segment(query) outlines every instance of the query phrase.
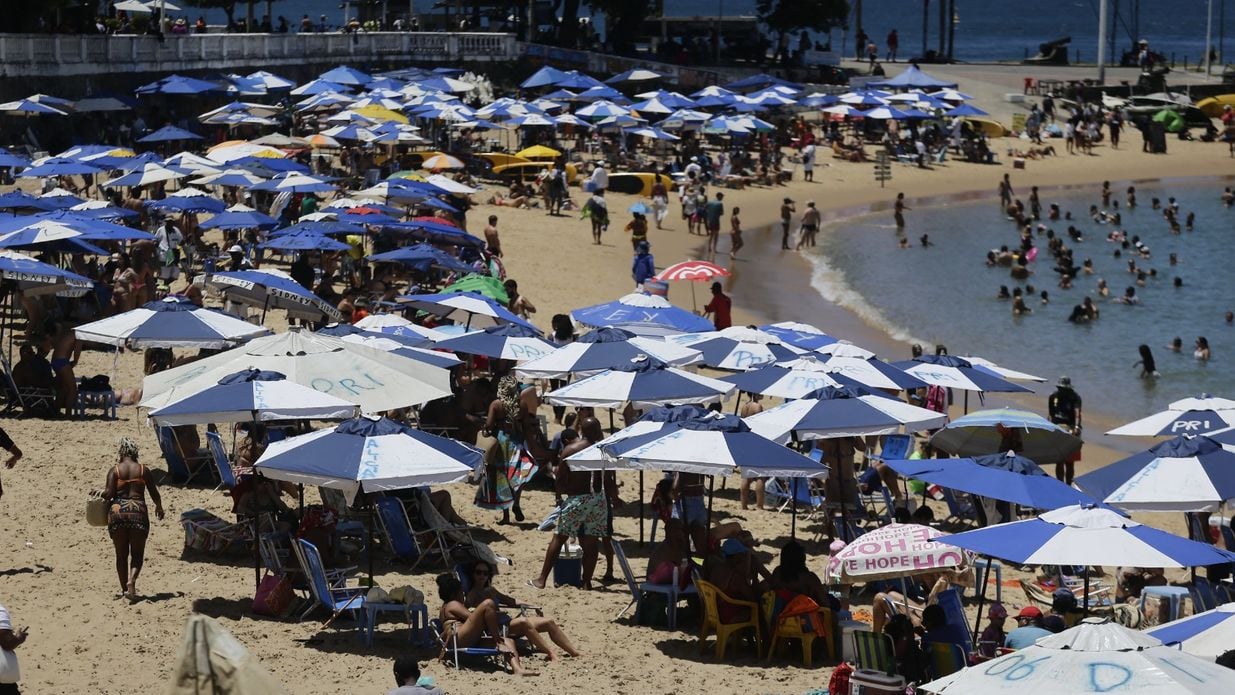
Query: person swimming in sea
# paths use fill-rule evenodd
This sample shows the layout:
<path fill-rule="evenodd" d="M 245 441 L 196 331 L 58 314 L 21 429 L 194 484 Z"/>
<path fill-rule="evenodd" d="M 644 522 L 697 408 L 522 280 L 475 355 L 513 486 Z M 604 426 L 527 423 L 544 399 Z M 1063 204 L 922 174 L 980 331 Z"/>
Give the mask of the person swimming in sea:
<path fill-rule="evenodd" d="M 1235 191 L 1232 191 L 1232 187 L 1225 187 L 1221 197 L 1222 204 L 1226 207 L 1232 207 L 1235 203 Z"/>
<path fill-rule="evenodd" d="M 1040 296 L 1041 304 L 1045 305 L 1050 303 L 1049 294 L 1047 290 L 1041 290 Z"/>
<path fill-rule="evenodd" d="M 1105 297 L 1109 296 L 1109 288 L 1106 281 L 1100 278 L 1097 285 L 1097 292 L 1100 296 Z"/>
<path fill-rule="evenodd" d="M 1126 288 L 1125 294 L 1117 299 L 1118 302 L 1127 305 L 1137 305 L 1140 303 L 1140 299 L 1136 295 L 1136 289 L 1132 285 Z"/>
<path fill-rule="evenodd" d="M 1025 304 L 1023 296 L 1018 295 L 1013 298 L 1012 307 L 1012 315 L 1017 316 L 1032 313 L 1032 309 Z"/>
<path fill-rule="evenodd" d="M 1199 361 L 1206 362 L 1210 359 L 1210 348 L 1207 339 L 1203 336 L 1198 336 L 1194 344 L 1194 358 Z"/>
<path fill-rule="evenodd" d="M 1177 336 L 1172 339 L 1171 344 L 1167 346 L 1167 349 L 1172 352 L 1178 353 L 1182 353 L 1182 341 L 1181 337 Z"/>
<path fill-rule="evenodd" d="M 1007 300 L 1011 298 L 1007 285 L 1001 285 L 997 294 L 996 298 L 999 300 Z"/>
<path fill-rule="evenodd" d="M 1136 207 L 1136 192 L 1134 186 L 1128 186 L 1126 193 L 1126 208 L 1132 208 Z"/>
<path fill-rule="evenodd" d="M 1160 376 L 1156 368 L 1156 364 L 1150 346 L 1143 344 L 1138 347 L 1138 349 L 1141 359 L 1132 366 L 1141 366 L 1140 378 L 1155 378 Z"/>
<path fill-rule="evenodd" d="M 1190 211 L 1187 215 L 1185 219 L 1185 227 L 1188 231 L 1192 231 L 1194 228 L 1195 216 L 1195 212 Z"/>

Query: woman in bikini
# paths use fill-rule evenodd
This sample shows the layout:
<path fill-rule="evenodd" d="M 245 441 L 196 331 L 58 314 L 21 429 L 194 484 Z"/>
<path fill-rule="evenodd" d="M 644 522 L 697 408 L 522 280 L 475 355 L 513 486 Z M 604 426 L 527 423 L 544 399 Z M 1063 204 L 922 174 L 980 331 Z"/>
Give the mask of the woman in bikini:
<path fill-rule="evenodd" d="M 541 634 L 546 632 L 548 637 L 569 656 L 576 657 L 580 655 L 562 629 L 553 619 L 544 617 L 540 613 L 540 609 L 527 608 L 535 611 L 537 615 L 521 615 L 512 619 L 508 626 L 508 633 L 513 637 L 525 637 L 539 651 L 547 655 L 549 662 L 559 659 Z M 479 559 L 471 568 L 472 589 L 466 593 L 465 604 L 469 607 L 477 607 L 488 599 L 499 606 L 515 608 L 519 606 L 518 600 L 502 593 L 492 586 L 493 568 L 489 563 Z"/>
<path fill-rule="evenodd" d="M 121 439 L 118 452 L 118 463 L 109 470 L 103 495 L 109 502 L 108 529 L 116 550 L 116 568 L 122 591 L 121 596 L 133 601 L 137 601 L 136 582 L 143 566 L 145 548 L 150 526 L 145 495 L 147 490 L 155 505 L 156 518 L 162 520 L 164 516 L 160 494 L 148 469 L 138 462 L 139 450 L 136 443 L 126 437 Z"/>
<path fill-rule="evenodd" d="M 437 576 L 438 594 L 443 604 L 438 616 L 442 626 L 442 637 L 443 648 L 439 659 L 446 660 L 453 638 L 459 647 L 475 647 L 483 640 L 491 640 L 507 662 L 513 674 L 520 676 L 534 676 L 539 674 L 524 670 L 512 638 L 501 636 L 500 620 L 501 614 L 496 603 L 491 599 L 485 599 L 470 612 L 465 604 L 465 595 L 460 581 L 452 573 Z"/>

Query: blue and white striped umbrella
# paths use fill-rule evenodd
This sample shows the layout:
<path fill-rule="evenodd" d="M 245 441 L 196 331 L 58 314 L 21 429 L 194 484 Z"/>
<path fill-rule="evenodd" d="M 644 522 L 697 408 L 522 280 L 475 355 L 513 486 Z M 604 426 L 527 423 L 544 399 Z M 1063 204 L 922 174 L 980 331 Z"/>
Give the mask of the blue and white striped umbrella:
<path fill-rule="evenodd" d="M 208 185 L 242 187 L 247 188 L 260 183 L 264 180 L 244 169 L 230 168 L 220 172 L 208 174 L 199 178 L 191 180 L 190 183 L 198 185 Z"/>
<path fill-rule="evenodd" d="M 572 310 L 571 315 L 577 322 L 587 326 L 620 328 L 640 336 L 651 337 L 661 337 L 683 333 L 699 333 L 712 331 L 713 327 L 710 321 L 687 310 L 674 306 L 662 297 L 633 293 L 624 296 L 615 301 Z"/>
<path fill-rule="evenodd" d="M 1075 481 L 1076 485 L 1089 494 L 1109 504 L 1129 510 L 1166 512 L 1171 511 L 1193 512 L 1214 511 L 1221 505 L 1235 498 L 1235 453 L 1226 450 L 1217 442 L 1202 435 L 1194 436 L 1183 435 L 1079 477 Z"/>
<path fill-rule="evenodd" d="M 703 357 L 703 364 L 712 368 L 733 371 L 745 371 L 783 361 L 794 360 L 800 355 L 800 351 L 776 342 L 768 342 L 747 340 L 718 333 L 706 333 L 686 339 L 672 339 L 675 343 L 699 351 Z"/>
<path fill-rule="evenodd" d="M 604 454 L 612 460 L 611 468 L 625 468 L 682 472 L 706 475 L 726 475 L 739 470 L 744 477 L 793 477 L 822 478 L 828 475 L 828 466 L 759 435 L 737 416 L 709 413 L 699 417 L 668 423 L 660 430 L 641 435 L 631 436 L 601 447 Z"/>
<path fill-rule="evenodd" d="M 804 356 L 777 364 L 768 364 L 746 372 L 722 377 L 722 380 L 735 384 L 741 391 L 786 399 L 799 399 L 824 387 L 842 387 L 859 385 L 859 383 L 844 375 L 836 373 L 820 360 L 810 356 Z"/>
<path fill-rule="evenodd" d="M 656 407 L 645 411 L 637 421 L 567 458 L 571 470 L 586 471 L 594 471 L 620 468 L 623 464 L 614 461 L 603 453 L 602 448 L 628 438 L 659 431 L 676 421 L 699 418 L 707 414 L 708 410 L 696 405 L 682 405 L 684 406 Z"/>
<path fill-rule="evenodd" d="M 240 422 L 294 420 L 335 420 L 356 417 L 357 405 L 339 398 L 287 380 L 285 375 L 277 372 L 252 369 L 240 371 L 224 377 L 214 386 L 183 397 L 151 412 L 149 417 L 159 426 L 193 425 L 216 422 Z"/>
<path fill-rule="evenodd" d="M 27 295 L 56 294 L 63 296 L 80 296 L 93 289 L 95 283 L 87 278 L 50 264 L 45 263 L 25 254 L 5 249 L 0 249 L 0 278 L 15 281 L 19 289 Z"/>
<path fill-rule="evenodd" d="M 199 229 L 270 229 L 278 226 L 279 221 L 272 217 L 247 206 L 237 204 L 231 207 L 225 211 L 214 216 L 199 225 Z"/>
<path fill-rule="evenodd" d="M 163 299 L 151 302 L 130 311 L 79 326 L 75 330 L 78 340 L 137 349 L 152 348 L 187 348 L 221 349 L 270 333 L 269 329 L 248 322 L 220 310 L 204 308 L 179 295 L 170 295 Z"/>
<path fill-rule="evenodd" d="M 1010 408 L 999 408 L 974 411 L 949 423 L 931 438 L 931 446 L 948 453 L 960 456 L 978 456 L 1005 452 L 1007 448 L 1000 427 L 1015 430 L 1022 444 L 1016 453 L 1042 464 L 1065 461 L 1082 448 L 1081 440 L 1060 426 L 1033 412 Z"/>
<path fill-rule="evenodd" d="M 581 406 L 604 408 L 619 408 L 628 401 L 639 407 L 677 404 L 707 403 L 720 401 L 735 389 L 732 384 L 666 366 L 663 362 L 645 356 L 641 356 L 618 369 L 610 369 L 565 386 L 545 395 L 545 400 L 554 405 Z"/>
<path fill-rule="evenodd" d="M 1106 508 L 1073 505 L 1046 512 L 1035 518 L 1001 524 L 938 538 L 937 542 L 966 549 L 984 555 L 1026 565 L 1069 565 L 1168 568 L 1194 567 L 1235 562 L 1235 554 L 1206 543 L 1196 542 L 1134 521 Z"/>
<path fill-rule="evenodd" d="M 638 337 L 628 331 L 612 328 L 600 328 L 592 331 L 540 358 L 525 362 L 516 368 L 516 374 L 526 378 L 566 378 L 572 374 L 586 376 L 625 364 L 641 355 L 647 355 L 676 368 L 700 362 L 703 356 L 696 350 L 655 339 Z"/>
<path fill-rule="evenodd" d="M 1229 650 L 1235 645 L 1235 603 L 1227 603 L 1210 610 L 1167 623 L 1147 631 L 1148 635 L 1158 639 L 1168 646 L 1178 645 L 1179 649 L 1192 655 L 1212 660 Z"/>
<path fill-rule="evenodd" d="M 1235 401 L 1202 394 L 1198 397 L 1182 399 L 1171 403 L 1167 409 L 1111 430 L 1106 433 L 1112 435 L 1141 436 L 1172 436 L 1184 434 L 1206 434 L 1235 426 Z"/>
<path fill-rule="evenodd" d="M 216 289 L 227 300 L 268 310 L 283 309 L 292 317 L 320 320 L 324 317 L 338 321 L 341 317 L 337 308 L 306 289 L 284 272 L 267 269 L 209 273 L 197 278 L 194 282 Z"/>
<path fill-rule="evenodd" d="M 341 335 L 341 339 L 347 342 L 393 354 L 403 357 L 431 366 L 443 369 L 449 369 L 463 364 L 463 360 L 452 354 L 422 347 L 408 345 L 407 340 L 394 335 L 363 331 L 356 333 Z"/>
<path fill-rule="evenodd" d="M 316 193 L 331 192 L 337 190 L 338 186 L 328 178 L 309 175 L 297 172 L 289 172 L 279 175 L 270 180 L 261 182 L 250 187 L 250 190 L 259 190 L 280 192 L 303 193 L 309 192 Z"/>
<path fill-rule="evenodd" d="M 610 117 L 621 116 L 626 116 L 630 114 L 630 109 L 626 108 L 607 100 L 601 100 L 592 102 L 587 105 L 575 111 L 574 115 L 592 120 L 597 120 Z"/>
<path fill-rule="evenodd" d="M 177 191 L 160 200 L 148 202 L 147 207 L 166 212 L 189 213 L 208 213 L 215 214 L 225 211 L 226 205 L 222 200 L 196 188 L 185 188 Z"/>
<path fill-rule="evenodd" d="M 889 363 L 872 357 L 843 356 L 853 350 L 855 346 L 847 346 L 837 343 L 820 349 L 820 353 L 831 350 L 842 354 L 820 358 L 824 366 L 833 375 L 844 377 L 862 385 L 875 389 L 906 390 L 924 388 L 929 385 L 924 381 Z M 790 366 L 794 363 L 780 363 L 784 366 Z M 861 351 L 869 356 L 869 352 Z M 836 349 L 842 347 L 846 349 Z"/>
<path fill-rule="evenodd" d="M 745 419 L 754 431 L 779 443 L 786 443 L 795 436 L 799 439 L 831 438 L 889 434 L 898 432 L 903 428 L 909 432 L 939 427 L 947 421 L 946 415 L 908 404 L 862 387 L 849 386 L 840 388 L 825 387 L 797 400 L 790 401 Z"/>
<path fill-rule="evenodd" d="M 490 298 L 475 292 L 453 292 L 449 293 L 404 295 L 398 298 L 399 302 L 446 319 L 469 328 L 478 329 L 490 326 L 506 324 L 516 324 L 535 329 L 530 323 L 512 313 L 505 307 Z"/>
<path fill-rule="evenodd" d="M 434 345 L 437 349 L 460 353 L 521 362 L 542 358 L 554 352 L 555 346 L 541 338 L 539 331 L 517 324 L 507 324 L 488 327 L 484 329 L 441 341 Z"/>
<path fill-rule="evenodd" d="M 812 325 L 794 322 L 782 322 L 758 326 L 760 330 L 775 336 L 786 344 L 806 350 L 815 350 L 839 341 L 835 338 Z"/>
<path fill-rule="evenodd" d="M 892 363 L 893 366 L 903 370 L 929 384 L 966 391 L 987 392 L 1032 392 L 1032 390 L 1013 383 L 998 376 L 991 370 L 976 366 L 962 358 L 945 355 L 923 355 L 913 360 Z"/>
<path fill-rule="evenodd" d="M 0 226 L 0 248 L 28 248 L 42 245 L 75 240 L 87 241 L 94 240 L 120 241 L 125 240 L 153 240 L 154 236 L 143 231 L 76 214 L 54 213 L 50 215 L 42 215 L 5 220 Z"/>
<path fill-rule="evenodd" d="M 482 460 L 483 451 L 452 439 L 422 432 L 385 418 L 360 417 L 345 421 L 334 427 L 272 443 L 255 464 L 256 471 L 269 478 L 342 490 L 350 503 L 358 493 L 373 493 L 429 485 L 446 484 L 463 481 Z"/>

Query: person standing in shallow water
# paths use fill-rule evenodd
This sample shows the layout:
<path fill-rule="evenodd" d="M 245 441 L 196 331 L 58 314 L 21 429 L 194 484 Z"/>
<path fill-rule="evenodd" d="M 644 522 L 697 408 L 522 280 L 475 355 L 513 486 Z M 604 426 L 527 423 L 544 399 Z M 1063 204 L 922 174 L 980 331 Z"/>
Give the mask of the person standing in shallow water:
<path fill-rule="evenodd" d="M 1064 376 L 1059 379 L 1056 390 L 1048 399 L 1048 412 L 1050 421 L 1059 425 L 1075 436 L 1080 437 L 1082 429 L 1082 399 L 1073 388 L 1069 377 Z M 1081 459 L 1079 451 L 1067 460 L 1056 464 L 1056 477 L 1067 484 L 1071 485 L 1074 477 L 1075 462 Z"/>
<path fill-rule="evenodd" d="M 897 231 L 903 231 L 905 227 L 904 211 L 909 210 L 904 201 L 904 193 L 897 193 L 897 197 L 894 203 L 894 215 Z"/>

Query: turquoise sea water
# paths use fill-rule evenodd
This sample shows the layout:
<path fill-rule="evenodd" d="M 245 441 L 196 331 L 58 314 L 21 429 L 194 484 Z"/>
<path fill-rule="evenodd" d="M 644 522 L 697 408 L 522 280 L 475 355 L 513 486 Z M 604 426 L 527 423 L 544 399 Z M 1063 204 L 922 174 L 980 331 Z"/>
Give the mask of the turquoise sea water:
<path fill-rule="evenodd" d="M 1114 299 L 1136 280 L 1127 270 L 1128 250 L 1121 259 L 1112 257 L 1119 245 L 1105 240 L 1112 227 L 1089 221 L 1089 205 L 1102 203 L 1097 190 L 1042 193 L 1043 218 L 1051 202 L 1072 213 L 1085 239 L 1072 244 L 1077 265 L 1091 257 L 1095 273 L 1079 275 L 1071 290 L 1060 290 L 1044 235 L 1038 237 L 1042 254 L 1029 266 L 1034 272 L 1028 281 L 1014 282 L 1007 267 L 987 267 L 985 252 L 1005 244 L 1014 249 L 1019 238 L 1014 224 L 1002 214 L 995 199 L 910 210 L 907 214 L 908 249 L 900 249 L 891 212 L 839 223 L 832 233 L 821 235 L 812 283 L 826 298 L 843 304 L 900 339 L 927 345 L 946 344 L 953 355 L 973 354 L 1052 380 L 1069 374 L 1088 407 L 1126 420 L 1145 415 L 1179 398 L 1204 392 L 1231 397 L 1235 392 L 1235 326 L 1226 325 L 1223 313 L 1235 310 L 1235 211 L 1220 205 L 1221 181 L 1136 183 L 1138 208 L 1130 211 L 1124 207 L 1124 186 L 1113 186 L 1121 206 L 1123 228 L 1151 247 L 1152 259 L 1137 261 L 1143 270 L 1156 269 L 1159 276 L 1136 290 L 1143 303 L 1131 307 L 1098 296 L 1097 279 L 1105 278 Z M 1178 199 L 1182 219 L 1190 211 L 1196 214 L 1195 230 L 1174 237 L 1160 211 L 1151 210 L 1151 198 Z M 999 286 L 1036 288 L 1027 302 L 1033 314 L 1013 317 L 1010 302 L 995 299 Z M 1102 312 L 1098 321 L 1079 325 L 1066 321 L 1072 310 L 1086 296 L 1093 298 Z M 1160 376 L 1155 379 L 1139 379 L 1138 345 L 1151 346 Z M 1193 359 L 1192 348 L 1197 335 L 1207 337 L 1213 357 L 1207 364 Z M 1182 337 L 1184 352 L 1175 354 L 1166 348 L 1175 336 Z M 1063 235 L 1069 224 L 1044 221 Z M 1035 292 L 1048 291 L 1051 303 L 1043 305 Z M 918 240 L 927 233 L 934 245 L 923 249 Z M 1179 264 L 1171 268 L 1167 257 L 1174 252 Z M 1050 386 L 1035 386 L 1044 400 Z M 1172 286 L 1175 276 L 1182 278 L 1182 289 Z M 1029 191 L 1017 190 L 1026 201 Z"/>

